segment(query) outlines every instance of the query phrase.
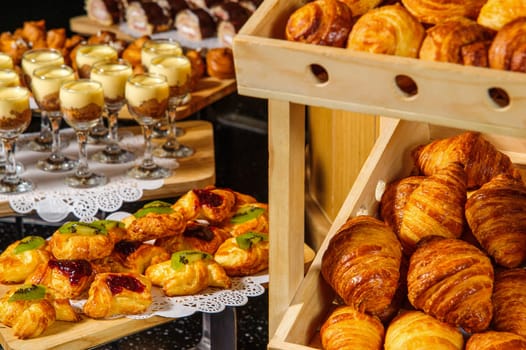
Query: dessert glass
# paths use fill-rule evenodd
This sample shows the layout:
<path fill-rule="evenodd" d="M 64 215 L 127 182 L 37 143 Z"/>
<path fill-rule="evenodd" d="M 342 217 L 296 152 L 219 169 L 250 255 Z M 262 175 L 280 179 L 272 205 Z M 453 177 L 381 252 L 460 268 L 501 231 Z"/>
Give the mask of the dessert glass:
<path fill-rule="evenodd" d="M 11 56 L 6 53 L 2 52 L 0 52 L 0 69 L 12 69 L 14 68 L 14 64 Z"/>
<path fill-rule="evenodd" d="M 167 111 L 169 125 L 167 139 L 162 145 L 153 151 L 154 155 L 163 158 L 181 158 L 190 156 L 194 153 L 194 149 L 178 142 L 176 129 L 177 107 L 183 104 L 187 95 L 189 95 L 189 88 L 191 73 L 191 64 L 189 59 L 183 55 L 160 55 L 153 58 L 150 63 L 149 72 L 160 74 L 166 76 L 170 91 L 170 96 Z"/>
<path fill-rule="evenodd" d="M 25 51 L 21 59 L 21 66 L 23 73 L 23 79 L 25 86 L 29 89 L 31 89 L 31 82 L 33 71 L 39 67 L 52 64 L 64 64 L 64 58 L 61 52 L 55 49 L 49 48 L 38 48 Z M 34 151 L 47 152 L 51 151 L 52 143 L 52 136 L 50 122 L 45 116 L 41 116 L 41 122 L 39 135 L 29 143 L 28 148 Z"/>
<path fill-rule="evenodd" d="M 20 86 L 20 78 L 18 73 L 14 69 L 10 68 L 0 68 L 0 87 Z M 4 174 L 6 167 L 6 156 L 4 148 L 2 143 L 0 143 L 0 174 Z M 10 60 L 12 63 L 11 57 L 4 53 L 0 53 L 0 67 L 6 64 L 5 57 Z M 23 172 L 24 168 L 20 162 L 17 162 L 17 172 L 19 173 Z"/>
<path fill-rule="evenodd" d="M 42 170 L 50 172 L 60 172 L 72 170 L 77 165 L 77 161 L 69 158 L 62 154 L 61 150 L 60 130 L 60 126 L 62 119 L 62 113 L 60 109 L 59 91 L 62 83 L 66 81 L 70 81 L 75 79 L 75 72 L 69 65 L 49 65 L 38 68 L 34 70 L 31 84 L 34 98 L 40 109 L 42 116 L 50 120 L 52 135 L 52 146 L 51 153 L 48 157 L 37 162 L 37 167 Z"/>
<path fill-rule="evenodd" d="M 66 177 L 65 182 L 68 186 L 76 188 L 90 188 L 106 184 L 108 180 L 106 176 L 102 174 L 97 174 L 89 170 L 87 152 L 86 148 L 89 129 L 97 123 L 101 116 L 104 105 L 104 99 L 102 83 L 88 79 L 79 79 L 65 82 L 60 86 L 59 97 L 61 110 L 66 123 L 76 131 L 77 138 L 79 149 L 79 158 L 77 167 L 75 173 Z"/>
<path fill-rule="evenodd" d="M 155 163 L 153 159 L 152 150 L 152 129 L 155 124 L 165 117 L 167 107 L 169 98 L 169 87 L 165 76 L 149 73 L 143 73 L 141 74 L 135 74 L 129 77 L 126 83 L 125 94 L 129 111 L 142 128 L 144 138 L 145 148 L 143 158 L 141 163 L 134 166 L 127 171 L 128 176 L 139 179 L 158 179 L 167 177 L 171 175 L 171 170 Z"/>
<path fill-rule="evenodd" d="M 32 114 L 29 103 L 30 95 L 30 91 L 25 87 L 18 86 L 14 87 L 0 87 L 0 135 L 6 154 L 7 162 L 5 172 L 0 181 L 0 193 L 7 194 L 13 194 L 31 191 L 34 187 L 33 182 L 18 175 L 14 151 L 14 144 L 19 135 L 25 131 L 31 122 Z"/>
<path fill-rule="evenodd" d="M 122 58 L 117 60 L 99 61 L 92 66 L 90 77 L 93 80 L 99 81 L 103 86 L 106 114 L 108 121 L 109 135 L 109 139 L 108 143 L 104 149 L 94 154 L 92 158 L 102 163 L 125 163 L 135 160 L 135 155 L 131 152 L 124 149 L 119 146 L 118 126 L 118 114 L 125 103 L 125 90 L 126 80 L 132 75 L 133 71 L 131 64 Z"/>

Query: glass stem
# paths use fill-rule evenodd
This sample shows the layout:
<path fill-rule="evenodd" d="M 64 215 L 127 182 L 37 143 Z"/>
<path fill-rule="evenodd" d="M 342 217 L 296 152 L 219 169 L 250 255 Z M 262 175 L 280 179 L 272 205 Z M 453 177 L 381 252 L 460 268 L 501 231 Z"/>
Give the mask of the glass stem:
<path fill-rule="evenodd" d="M 41 119 L 40 132 L 38 137 L 38 141 L 42 143 L 49 143 L 49 141 L 52 137 L 50 123 L 49 117 L 48 117 L 47 113 L 42 110 L 41 111 Z"/>
<path fill-rule="evenodd" d="M 118 107 L 107 107 L 108 118 L 109 138 L 109 143 L 106 147 L 106 152 L 114 154 L 119 152 L 120 148 L 118 144 L 118 111 L 120 110 L 120 106 Z"/>
<path fill-rule="evenodd" d="M 14 139 L 3 139 L 2 141 L 5 152 L 6 158 L 6 167 L 4 176 L 2 180 L 4 182 L 13 184 L 18 182 L 18 177 L 16 169 L 16 160 L 14 156 Z"/>
<path fill-rule="evenodd" d="M 76 134 L 77 134 L 77 138 L 79 146 L 79 156 L 78 165 L 76 171 L 76 175 L 80 177 L 88 177 L 91 173 L 88 167 L 87 148 L 87 136 L 88 132 L 83 130 L 79 130 Z"/>
<path fill-rule="evenodd" d="M 60 152 L 61 145 L 60 134 L 60 127 L 62 116 L 60 111 L 46 112 L 48 111 L 42 111 L 42 115 L 45 114 L 50 122 L 52 134 L 52 149 L 50 157 L 53 161 L 59 161 L 63 159 L 63 157 Z"/>
<path fill-rule="evenodd" d="M 176 149 L 180 146 L 177 139 L 177 129 L 176 125 L 177 113 L 177 108 L 179 104 L 180 99 L 177 97 L 169 99 L 169 104 L 167 110 L 169 126 L 167 139 L 163 147 L 171 149 Z"/>
<path fill-rule="evenodd" d="M 141 166 L 150 169 L 155 167 L 156 166 L 154 162 L 152 152 L 153 150 L 152 141 L 153 125 L 147 124 L 146 124 L 142 126 L 144 138 L 145 148 L 144 154 Z"/>

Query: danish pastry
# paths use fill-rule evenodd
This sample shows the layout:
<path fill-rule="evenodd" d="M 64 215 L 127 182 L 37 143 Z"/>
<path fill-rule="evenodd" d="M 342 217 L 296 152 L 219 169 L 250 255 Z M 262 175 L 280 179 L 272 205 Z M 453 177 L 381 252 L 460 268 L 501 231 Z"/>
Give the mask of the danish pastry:
<path fill-rule="evenodd" d="M 526 350 L 526 339 L 519 335 L 509 332 L 489 331 L 472 334 L 467 341 L 464 350 L 507 350 L 511 349 L 516 350 Z"/>
<path fill-rule="evenodd" d="M 47 245 L 46 240 L 39 236 L 27 236 L 10 244 L 0 255 L 0 283 L 22 283 L 41 263 L 45 263 L 51 258 L 51 254 L 46 249 Z"/>
<path fill-rule="evenodd" d="M 269 252 L 268 234 L 252 232 L 247 233 L 234 237 L 228 239 L 221 244 L 215 253 L 214 258 L 224 269 L 229 276 L 245 276 L 255 274 L 268 268 Z"/>
<path fill-rule="evenodd" d="M 520 17 L 505 24 L 497 33 L 489 49 L 488 55 L 490 68 L 521 72 L 526 72 L 526 17 Z"/>
<path fill-rule="evenodd" d="M 232 236 L 239 236 L 250 231 L 264 233 L 268 233 L 269 224 L 268 217 L 268 204 L 259 202 L 240 204 L 231 218 L 221 226 Z"/>
<path fill-rule="evenodd" d="M 481 8 L 477 18 L 478 23 L 488 28 L 498 31 L 506 24 L 517 18 L 526 16 L 526 3 L 521 0 L 487 0 Z"/>
<path fill-rule="evenodd" d="M 436 24 L 448 19 L 456 17 L 463 17 L 475 20 L 486 0 L 402 0 L 402 3 L 420 22 L 428 24 Z"/>
<path fill-rule="evenodd" d="M 83 311 L 87 316 L 98 319 L 102 318 L 106 318 L 117 315 L 136 314 L 144 313 L 152 303 L 151 286 L 151 282 L 141 274 L 133 273 L 98 273 L 90 287 L 87 301 L 83 307 Z"/>
<path fill-rule="evenodd" d="M 526 319 L 524 316 L 526 313 L 526 271 L 522 268 L 513 268 L 515 269 L 503 270 L 496 273 L 493 294 L 493 303 L 494 309 L 493 328 L 498 331 L 514 333 L 526 338 Z"/>
<path fill-rule="evenodd" d="M 234 191 L 226 188 L 218 188 L 213 186 L 209 186 L 202 189 L 194 189 L 189 191 L 177 200 L 172 207 L 176 212 L 182 213 L 186 221 L 196 220 L 200 219 L 209 221 L 211 223 L 220 223 L 229 218 L 234 214 L 233 209 L 236 203 L 237 196 Z"/>

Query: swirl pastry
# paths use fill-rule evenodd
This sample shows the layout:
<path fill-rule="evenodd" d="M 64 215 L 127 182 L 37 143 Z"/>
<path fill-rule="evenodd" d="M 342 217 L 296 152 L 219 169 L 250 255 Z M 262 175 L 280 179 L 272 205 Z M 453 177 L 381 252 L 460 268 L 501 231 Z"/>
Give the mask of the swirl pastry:
<path fill-rule="evenodd" d="M 343 2 L 349 7 L 352 13 L 353 17 L 357 17 L 362 15 L 375 8 L 383 3 L 383 0 L 340 0 Z"/>
<path fill-rule="evenodd" d="M 483 41 L 479 41 L 461 46 L 460 51 L 461 58 L 461 62 L 463 65 L 489 68 L 489 50 L 492 40 L 485 40 Z"/>
<path fill-rule="evenodd" d="M 225 271 L 213 258 L 210 254 L 194 250 L 174 252 L 170 260 L 149 266 L 145 272 L 146 277 L 155 285 L 161 287 L 166 296 L 173 296 L 190 295 L 198 293 L 208 287 L 230 288 L 232 283 Z"/>
<path fill-rule="evenodd" d="M 520 17 L 504 25 L 497 33 L 489 49 L 489 62 L 490 68 L 522 72 L 526 72 L 526 17 Z"/>
<path fill-rule="evenodd" d="M 402 4 L 406 7 L 408 11 L 414 15 L 420 22 L 428 24 L 436 24 L 455 17 L 464 17 L 472 19 L 476 19 L 480 10 L 486 1 L 487 0 L 402 0 Z"/>
<path fill-rule="evenodd" d="M 498 264 L 503 267 L 512 268 L 520 266 L 526 259 L 526 187 L 521 180 L 514 179 L 506 175 L 501 174 L 496 176 L 477 190 L 472 193 L 466 203 L 465 213 L 467 222 L 474 236 L 483 248 L 494 260 Z"/>
<path fill-rule="evenodd" d="M 246 276 L 255 274 L 268 268 L 269 254 L 269 248 L 268 235 L 260 233 L 249 232 L 239 236 L 230 238 L 221 244 L 215 253 L 214 258 L 224 269 L 229 276 Z"/>
<path fill-rule="evenodd" d="M 520 17 L 526 17 L 526 3 L 521 0 L 486 0 L 478 15 L 477 20 L 478 23 L 488 28 L 498 31 L 506 24 Z"/>
<path fill-rule="evenodd" d="M 234 191 L 224 188 L 218 188 L 213 186 L 209 186 L 202 189 L 194 189 L 189 191 L 177 200 L 172 207 L 176 212 L 182 213 L 186 221 L 196 220 L 200 219 L 209 221 L 211 223 L 220 223 L 229 218 L 234 214 L 233 210 L 236 203 L 237 197 Z"/>
<path fill-rule="evenodd" d="M 239 205 L 231 218 L 221 226 L 232 236 L 238 236 L 251 231 L 263 233 L 268 233 L 269 224 L 268 217 L 268 204 L 259 202 L 252 203 L 247 203 Z"/>
<path fill-rule="evenodd" d="M 412 57 L 417 57 L 425 33 L 424 26 L 402 6 L 398 4 L 383 6 L 370 10 L 359 18 L 351 29 L 346 46 L 350 49 L 373 53 Z"/>
<path fill-rule="evenodd" d="M 28 236 L 10 244 L 0 255 L 0 283 L 19 283 L 24 281 L 41 263 L 45 263 L 51 258 L 51 254 L 46 250 L 47 244 L 44 238 L 37 236 Z"/>
<path fill-rule="evenodd" d="M 494 314 L 493 321 L 493 328 L 498 331 L 509 332 L 517 334 L 526 338 L 526 271 L 522 268 L 513 268 L 515 269 L 503 270 L 496 273 L 494 286 L 493 297 Z"/>
<path fill-rule="evenodd" d="M 415 349 L 452 350 L 463 350 L 464 342 L 463 335 L 459 329 L 437 319 L 421 311 L 415 310 L 403 312 L 393 319 L 388 326 L 386 332 L 384 346 L 384 350 Z"/>
<path fill-rule="evenodd" d="M 461 327 L 468 332 L 480 332 L 485 330 L 489 327 L 493 314 L 492 296 L 494 271 L 490 259 L 480 250 L 474 246 L 460 239 L 438 237 L 428 237 L 419 243 L 418 247 L 410 258 L 407 278 L 408 300 L 417 309 L 421 310 L 443 322 Z"/>
<path fill-rule="evenodd" d="M 511 349 L 516 350 L 526 350 L 526 338 L 516 334 L 509 332 L 489 331 L 472 334 L 467 341 L 464 350 L 507 350 Z"/>
<path fill-rule="evenodd" d="M 285 33 L 286 40 L 313 44 L 338 47 L 344 47 L 352 27 L 352 11 L 344 2 L 337 0 L 315 0 L 305 4 L 297 9 L 290 15 L 286 24 Z"/>
<path fill-rule="evenodd" d="M 461 48 L 466 45 L 471 44 L 475 42 L 489 40 L 493 38 L 493 32 L 478 24 L 476 21 L 462 17 L 445 20 L 435 25 L 427 30 L 426 35 L 422 43 L 419 53 L 419 58 L 423 60 L 455 63 L 462 64 Z"/>
<path fill-rule="evenodd" d="M 380 220 L 369 216 L 356 216 L 348 219 L 331 239 L 322 257 L 321 272 L 324 279 L 343 300 L 348 305 L 357 308 L 361 311 L 376 315 L 380 314 L 390 306 L 398 287 L 400 275 L 400 269 L 402 257 L 401 245 L 392 229 Z"/>
<path fill-rule="evenodd" d="M 90 287 L 88 298 L 83 307 L 83 312 L 88 316 L 94 318 L 105 318 L 116 315 L 137 314 L 144 313 L 152 303 L 151 286 L 151 282 L 141 274 L 131 273 L 98 273 Z"/>
<path fill-rule="evenodd" d="M 325 320 L 320 329 L 320 336 L 322 345 L 324 350 L 383 350 L 384 327 L 380 320 L 376 317 L 360 312 L 353 307 L 347 306 L 340 306 L 331 312 L 328 318 Z"/>

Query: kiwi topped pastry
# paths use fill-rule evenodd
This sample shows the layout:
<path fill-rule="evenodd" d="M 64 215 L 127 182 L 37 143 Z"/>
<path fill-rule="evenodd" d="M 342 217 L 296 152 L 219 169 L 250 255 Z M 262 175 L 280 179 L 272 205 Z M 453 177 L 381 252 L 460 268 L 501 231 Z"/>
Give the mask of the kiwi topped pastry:
<path fill-rule="evenodd" d="M 47 249 L 47 242 L 43 237 L 30 235 L 12 243 L 0 254 L 0 283 L 21 283 L 36 269 L 39 264 L 47 262 L 51 257 L 51 255 Z"/>
<path fill-rule="evenodd" d="M 245 276 L 257 273 L 268 268 L 269 250 L 268 233 L 248 232 L 228 239 L 222 243 L 214 254 L 214 258 L 225 270 L 229 276 Z"/>

